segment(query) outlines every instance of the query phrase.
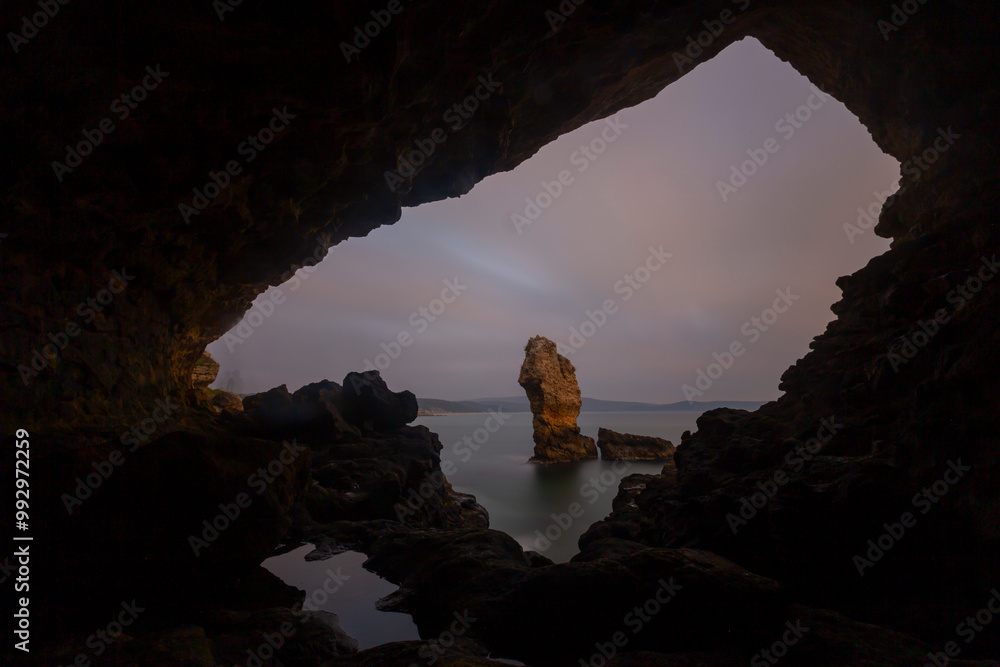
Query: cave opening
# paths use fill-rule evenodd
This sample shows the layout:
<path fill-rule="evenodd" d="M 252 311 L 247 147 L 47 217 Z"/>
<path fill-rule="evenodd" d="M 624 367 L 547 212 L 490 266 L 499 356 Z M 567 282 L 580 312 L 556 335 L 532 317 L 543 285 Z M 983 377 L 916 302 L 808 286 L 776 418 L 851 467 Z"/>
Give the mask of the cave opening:
<path fill-rule="evenodd" d="M 810 341 L 833 317 L 829 307 L 841 297 L 836 278 L 854 272 L 890 246 L 872 231 L 884 201 L 898 188 L 900 162 L 882 153 L 858 118 L 751 37 L 733 44 L 648 101 L 559 137 L 513 170 L 488 177 L 466 195 L 405 210 L 399 222 L 333 248 L 326 259 L 259 297 L 242 322 L 207 348 L 221 366 L 214 388 L 250 395 L 284 383 L 290 390 L 359 370 L 378 370 L 391 388 L 414 390 L 425 413 L 415 422 L 440 435 L 448 478 L 457 491 L 472 494 L 491 514 L 491 527 L 513 536 L 522 547 L 563 563 L 576 554 L 580 536 L 609 513 L 623 477 L 659 473 L 664 463 L 594 461 L 567 468 L 530 467 L 524 462 L 531 448 L 530 413 L 516 380 L 524 342 L 537 333 L 550 337 L 575 366 L 584 398 L 621 403 L 588 402 L 578 420 L 585 434 L 596 438 L 599 426 L 678 442 L 704 410 L 720 405 L 752 409 L 778 397 L 778 376 L 808 351 Z M 289 582 L 322 576 L 323 564 L 302 560 L 310 548 L 279 556 L 273 567 Z M 367 641 L 410 639 L 412 628 L 392 621 Z M 359 599 L 332 596 L 326 610 L 348 616 Z M 495 431 L 484 429 L 490 408 L 513 410 Z M 642 404 L 682 404 L 687 407 L 661 414 L 642 410 Z"/>
<path fill-rule="evenodd" d="M 694 2 L 555 3 L 96 3 L 54 15 L 9 8 L 13 53 L 3 60 L 7 156 L 2 173 L 4 431 L 16 436 L 17 455 L 0 462 L 3 478 L 19 483 L 18 525 L 31 572 L 13 572 L 14 553 L 0 563 L 38 660 L 81 665 L 100 651 L 115 664 L 418 664 L 467 612 L 480 621 L 440 661 L 511 655 L 530 665 L 589 662 L 747 664 L 800 622 L 814 631 L 788 650 L 792 663 L 833 665 L 961 662 L 1000 655 L 995 617 L 998 560 L 996 3 Z M 516 396 L 523 341 L 550 335 L 573 363 L 590 407 L 770 401 L 753 411 L 721 407 L 664 431 L 663 412 L 583 410 L 578 424 L 592 435 L 595 428 L 660 434 L 682 442 L 658 475 L 602 459 L 559 468 L 526 464 L 532 436 L 525 412 L 418 414 L 417 396 L 347 379 L 369 364 L 382 370 L 392 389 L 415 391 L 440 409 Z M 420 642 L 382 642 L 404 634 L 351 638 L 330 615 L 302 609 L 317 595 L 373 593 L 345 625 L 397 611 Z M 660 614 L 633 631 L 636 605 L 658 604 Z M 289 276 L 308 257 L 331 256 L 316 269 Z M 462 102 L 469 124 L 440 115 Z M 416 172 L 416 149 L 437 144 Z M 218 364 L 198 359 L 212 340 Z"/>
<path fill-rule="evenodd" d="M 807 351 L 809 342 L 833 317 L 829 307 L 841 297 L 835 281 L 889 248 L 871 229 L 885 199 L 898 188 L 900 162 L 880 151 L 861 122 L 836 99 L 818 97 L 811 82 L 752 38 L 745 38 L 699 66 L 650 100 L 559 137 L 512 171 L 490 175 L 464 196 L 403 210 L 401 221 L 333 247 L 326 259 L 279 286 L 284 299 L 272 309 L 264 292 L 240 323 L 207 348 L 221 366 L 214 388 L 253 394 L 284 383 L 290 389 L 355 370 L 377 369 L 392 386 L 410 388 L 420 397 L 456 400 L 521 393 L 514 380 L 524 342 L 543 331 L 576 366 L 585 395 L 602 399 L 667 403 L 682 400 L 770 400 L 776 398 L 779 374 Z M 733 339 L 745 338 L 742 325 L 773 303 L 776 289 L 804 292 L 778 323 L 751 324 L 754 351 L 705 391 L 694 380 Z M 622 306 L 595 335 L 585 324 L 609 297 Z M 642 268 L 654 248 L 671 255 L 661 271 Z M 685 383 L 702 393 L 686 397 Z"/>

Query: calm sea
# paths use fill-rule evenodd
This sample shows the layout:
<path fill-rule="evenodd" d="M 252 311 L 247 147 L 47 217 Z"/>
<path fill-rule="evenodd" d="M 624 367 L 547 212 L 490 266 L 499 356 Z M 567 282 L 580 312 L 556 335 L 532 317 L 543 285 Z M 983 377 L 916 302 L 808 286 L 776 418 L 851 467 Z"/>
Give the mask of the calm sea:
<path fill-rule="evenodd" d="M 512 535 L 526 550 L 538 551 L 554 561 L 566 562 L 578 551 L 577 540 L 590 525 L 608 515 L 621 478 L 634 473 L 658 473 L 664 464 L 657 462 L 614 463 L 598 460 L 548 466 L 527 463 L 533 452 L 531 413 L 504 414 L 502 426 L 490 413 L 421 417 L 416 420 L 438 434 L 443 445 L 442 462 L 451 461 L 455 468 L 447 477 L 457 491 L 473 494 L 490 515 L 490 527 Z M 324 561 L 307 562 L 304 557 L 312 548 L 307 546 L 265 561 L 264 566 L 289 584 L 305 590 L 310 598 L 325 587 L 335 591 L 316 598 L 316 608 L 338 614 L 345 630 L 359 641 L 362 649 L 388 642 L 417 638 L 416 629 L 408 615 L 376 611 L 375 601 L 396 589 L 392 585 L 360 567 L 364 555 L 348 552 Z M 682 431 L 694 430 L 699 412 L 582 412 L 578 421 L 584 434 L 597 439 L 598 428 L 605 427 L 619 432 L 663 437 L 678 445 Z"/>
<path fill-rule="evenodd" d="M 621 477 L 636 473 L 659 473 L 663 462 L 644 462 L 616 463 L 598 460 L 556 465 L 539 465 L 526 462 L 533 452 L 531 413 L 512 413 L 495 433 L 489 433 L 488 428 L 495 428 L 496 422 L 489 414 L 462 414 L 418 418 L 416 423 L 425 425 L 438 434 L 443 445 L 442 462 L 451 461 L 456 469 L 447 477 L 457 491 L 473 494 L 490 515 L 491 527 L 511 535 L 527 550 L 539 551 L 555 562 L 565 562 L 578 552 L 577 540 L 590 525 L 609 514 Z M 600 426 L 625 433 L 663 437 L 679 445 L 681 432 L 694 429 L 699 412 L 585 412 L 577 419 L 583 433 L 596 439 Z"/>

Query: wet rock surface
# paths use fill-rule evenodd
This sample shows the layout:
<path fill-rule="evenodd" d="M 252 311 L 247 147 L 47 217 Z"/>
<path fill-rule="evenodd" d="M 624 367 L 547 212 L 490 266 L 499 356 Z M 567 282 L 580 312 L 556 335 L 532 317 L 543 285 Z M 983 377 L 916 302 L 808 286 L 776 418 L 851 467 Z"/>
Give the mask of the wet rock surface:
<path fill-rule="evenodd" d="M 572 363 L 566 358 L 558 354 L 556 343 L 537 335 L 529 341 L 525 348 L 525 358 L 517 381 L 527 393 L 533 418 L 534 455 L 531 460 L 540 463 L 559 463 L 597 457 L 597 448 L 592 438 L 581 435 L 577 422 L 582 404 L 581 394 Z"/>

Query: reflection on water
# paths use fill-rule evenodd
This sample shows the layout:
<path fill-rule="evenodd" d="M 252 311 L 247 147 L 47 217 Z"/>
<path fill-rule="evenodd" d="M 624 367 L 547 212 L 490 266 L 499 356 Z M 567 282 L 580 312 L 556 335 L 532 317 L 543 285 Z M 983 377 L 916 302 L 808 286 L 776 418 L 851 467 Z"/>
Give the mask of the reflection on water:
<path fill-rule="evenodd" d="M 457 491 L 473 494 L 490 513 L 491 527 L 510 534 L 526 549 L 538 551 L 557 562 L 565 562 L 578 552 L 577 540 L 590 525 L 608 515 L 621 478 L 634 473 L 658 473 L 662 468 L 662 462 L 616 462 L 592 460 L 569 464 L 541 465 L 526 463 L 533 451 L 531 413 L 514 413 L 507 416 L 502 426 L 482 442 L 486 427 L 495 427 L 495 421 L 487 422 L 489 414 L 462 414 L 418 418 L 417 422 L 438 433 L 443 444 L 442 461 L 453 461 L 456 470 L 447 476 Z M 663 437 L 679 445 L 681 432 L 694 429 L 699 412 L 652 412 L 582 413 L 578 421 L 583 433 L 596 439 L 598 428 L 603 427 L 626 433 Z M 469 447 L 470 440 L 479 448 Z"/>
<path fill-rule="evenodd" d="M 508 415 L 499 430 L 493 420 L 489 424 L 496 432 L 486 433 L 487 413 L 418 418 L 417 422 L 439 434 L 443 446 L 442 461 L 452 461 L 456 469 L 447 476 L 457 491 L 474 494 L 491 515 L 491 527 L 512 535 L 525 549 L 538 551 L 557 562 L 567 562 L 577 551 L 577 540 L 590 525 L 608 515 L 622 477 L 636 473 L 659 473 L 661 462 L 614 462 L 595 460 L 559 465 L 540 465 L 526 463 L 533 451 L 531 416 L 528 412 Z M 316 609 L 338 614 L 342 628 L 358 641 L 361 650 L 389 642 L 419 639 L 417 629 L 409 615 L 376 610 L 375 601 L 395 591 L 396 586 L 361 567 L 367 556 L 349 551 L 321 561 L 305 561 L 305 556 L 314 549 L 310 544 L 264 561 L 263 566 L 288 584 L 304 590 Z M 596 438 L 599 425 L 620 432 L 663 437 L 679 445 L 681 432 L 694 429 L 698 412 L 622 413 L 582 413 L 578 421 L 584 434 Z"/>
<path fill-rule="evenodd" d="M 307 545 L 284 554 L 265 560 L 262 565 L 285 582 L 306 592 L 306 601 L 312 600 L 315 609 L 338 614 L 342 629 L 358 641 L 361 650 L 389 642 L 419 639 L 417 628 L 408 614 L 378 611 L 374 605 L 377 600 L 395 591 L 395 585 L 360 567 L 367 558 L 364 554 L 350 551 L 336 555 L 326 560 L 306 561 L 305 556 L 314 549 L 312 545 Z"/>

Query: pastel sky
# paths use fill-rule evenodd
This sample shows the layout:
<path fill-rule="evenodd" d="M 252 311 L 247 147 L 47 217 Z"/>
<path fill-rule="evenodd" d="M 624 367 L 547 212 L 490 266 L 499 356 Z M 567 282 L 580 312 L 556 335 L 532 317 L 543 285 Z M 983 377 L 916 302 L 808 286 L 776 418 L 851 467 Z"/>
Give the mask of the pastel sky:
<path fill-rule="evenodd" d="M 843 228 L 899 181 L 899 162 L 880 151 L 858 119 L 836 100 L 816 96 L 809 81 L 750 38 L 731 46 L 647 102 L 616 114 L 617 129 L 601 120 L 562 136 L 512 171 L 488 177 L 465 196 L 404 210 L 401 221 L 335 247 L 313 272 L 280 287 L 285 300 L 245 338 L 214 341 L 207 349 L 222 366 L 216 386 L 224 389 L 238 370 L 234 389 L 246 394 L 285 384 L 291 389 L 325 378 L 340 382 L 347 372 L 377 365 L 392 390 L 409 389 L 421 397 L 457 400 L 522 394 L 516 381 L 528 338 L 541 334 L 558 342 L 574 364 L 585 397 L 665 403 L 685 400 L 684 384 L 697 388 L 698 370 L 718 376 L 697 400 L 768 400 L 778 397 L 778 379 L 834 317 L 829 307 L 841 297 L 834 280 L 857 270 L 889 246 L 869 230 L 850 241 Z M 746 183 L 720 194 L 719 182 L 729 182 L 734 168 L 751 159 L 750 150 L 764 165 L 748 164 Z M 723 371 L 708 366 L 737 342 L 744 351 Z M 530 209 L 526 198 L 546 208 Z"/>

